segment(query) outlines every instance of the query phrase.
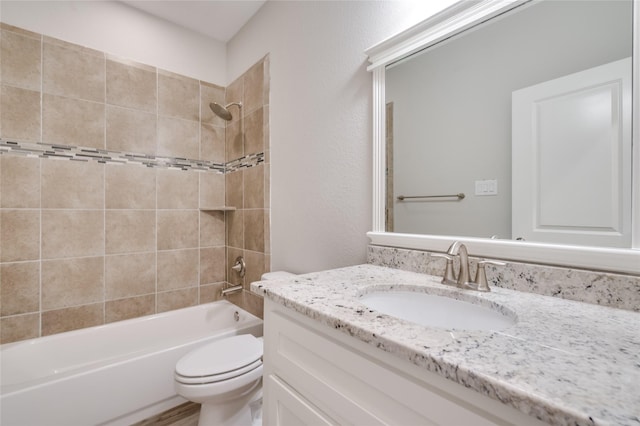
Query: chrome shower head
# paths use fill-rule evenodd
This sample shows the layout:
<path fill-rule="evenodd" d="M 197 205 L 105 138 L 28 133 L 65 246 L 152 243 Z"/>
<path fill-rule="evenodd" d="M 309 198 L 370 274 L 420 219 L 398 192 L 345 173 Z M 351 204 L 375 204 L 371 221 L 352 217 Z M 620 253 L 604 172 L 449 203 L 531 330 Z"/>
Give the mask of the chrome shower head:
<path fill-rule="evenodd" d="M 231 103 L 225 106 L 223 106 L 215 102 L 211 102 L 209 105 L 212 111 L 219 117 L 227 121 L 232 121 L 232 115 L 228 109 L 231 106 L 237 106 L 240 108 L 242 107 L 242 103 L 238 102 Z"/>

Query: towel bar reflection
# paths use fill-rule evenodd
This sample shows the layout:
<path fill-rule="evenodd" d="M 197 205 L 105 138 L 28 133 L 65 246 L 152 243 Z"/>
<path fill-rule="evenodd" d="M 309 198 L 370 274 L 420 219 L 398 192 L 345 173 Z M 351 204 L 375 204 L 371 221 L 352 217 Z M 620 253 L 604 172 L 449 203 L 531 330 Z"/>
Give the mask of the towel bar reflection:
<path fill-rule="evenodd" d="M 401 195 L 397 197 L 398 202 L 399 201 L 403 201 L 409 199 L 426 199 L 449 198 L 457 198 L 457 200 L 461 200 L 465 198 L 465 194 L 463 193 L 457 193 L 459 194 L 440 195 L 436 195 L 414 196 L 407 196 Z"/>

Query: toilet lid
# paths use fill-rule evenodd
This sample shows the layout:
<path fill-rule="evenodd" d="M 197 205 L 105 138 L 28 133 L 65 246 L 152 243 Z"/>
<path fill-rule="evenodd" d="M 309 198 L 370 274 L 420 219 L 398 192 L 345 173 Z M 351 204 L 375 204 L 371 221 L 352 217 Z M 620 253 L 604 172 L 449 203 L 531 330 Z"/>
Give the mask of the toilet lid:
<path fill-rule="evenodd" d="M 185 377 L 202 377 L 222 374 L 237 370 L 254 363 L 262 357 L 263 353 L 263 348 L 262 341 L 249 334 L 244 334 L 218 340 L 203 346 L 190 352 L 184 356 L 177 362 L 175 370 L 176 374 Z"/>

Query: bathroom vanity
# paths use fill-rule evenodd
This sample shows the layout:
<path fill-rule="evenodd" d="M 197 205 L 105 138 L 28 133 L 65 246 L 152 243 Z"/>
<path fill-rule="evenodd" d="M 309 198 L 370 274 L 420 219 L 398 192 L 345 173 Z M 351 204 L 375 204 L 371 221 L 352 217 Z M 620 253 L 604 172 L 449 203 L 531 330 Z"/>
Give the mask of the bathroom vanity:
<path fill-rule="evenodd" d="M 287 280 L 253 283 L 252 290 L 265 295 L 265 353 L 264 357 L 265 425 L 308 424 L 514 424 L 523 425 L 546 424 L 640 424 L 640 313 L 494 287 L 490 293 L 471 292 L 440 284 L 439 277 L 371 265 L 351 267 L 303 275 Z M 399 291 L 434 294 L 483 306 L 513 318 L 514 324 L 500 331 L 480 330 L 450 330 L 422 325 L 379 312 L 366 306 L 361 297 L 367 294 Z"/>

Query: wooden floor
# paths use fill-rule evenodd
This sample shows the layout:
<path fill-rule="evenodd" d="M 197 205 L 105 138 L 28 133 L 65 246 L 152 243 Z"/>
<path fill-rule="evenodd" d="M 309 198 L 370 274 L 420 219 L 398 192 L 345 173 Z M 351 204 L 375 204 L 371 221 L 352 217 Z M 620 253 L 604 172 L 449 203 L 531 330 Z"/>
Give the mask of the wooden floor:
<path fill-rule="evenodd" d="M 133 424 L 132 426 L 197 426 L 200 410 L 200 405 L 192 402 L 188 402 L 155 416 Z"/>

